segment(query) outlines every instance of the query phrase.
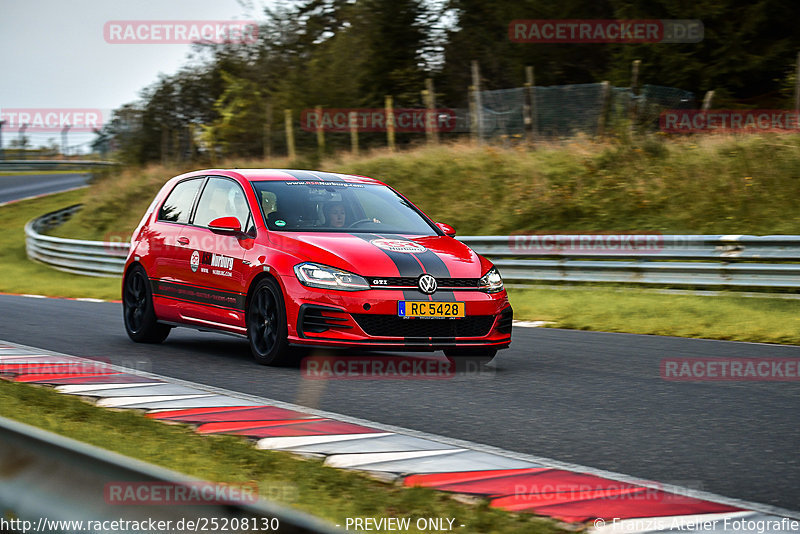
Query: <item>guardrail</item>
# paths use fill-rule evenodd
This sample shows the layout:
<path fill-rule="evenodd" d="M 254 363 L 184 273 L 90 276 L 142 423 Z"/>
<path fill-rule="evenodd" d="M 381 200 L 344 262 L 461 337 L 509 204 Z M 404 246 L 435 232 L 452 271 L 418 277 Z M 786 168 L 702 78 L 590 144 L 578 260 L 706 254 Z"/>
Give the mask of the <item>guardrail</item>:
<path fill-rule="evenodd" d="M 638 235 L 566 234 L 558 235 L 470 236 L 458 238 L 477 252 L 491 258 L 507 281 L 611 282 L 639 284 L 710 287 L 792 289 L 800 288 L 800 235 L 751 236 L 747 235 L 668 235 L 648 234 Z"/>
<path fill-rule="evenodd" d="M 167 469 L 143 462 L 5 418 L 0 418 L 0 472 L 2 476 L 0 487 L 0 510 L 4 510 L 3 519 L 12 531 L 65 533 L 104 531 L 120 533 L 160 530 L 169 531 L 194 531 L 188 521 L 211 528 L 214 518 L 218 525 L 229 525 L 224 531 L 267 530 L 293 534 L 333 534 L 340 531 L 312 516 L 260 499 L 227 498 L 224 502 L 176 502 L 173 498 L 168 506 L 159 501 L 155 492 L 160 491 L 161 498 L 169 501 L 165 489 L 178 496 L 177 487 L 184 487 L 184 496 L 208 483 Z M 109 502 L 109 485 L 128 485 L 135 486 L 152 484 L 153 503 L 139 502 L 132 505 Z M 171 528 L 134 526 L 140 522 L 156 524 L 160 521 L 171 521 Z M 250 525 L 257 521 L 260 528 L 234 528 L 230 525 L 244 525 L 246 519 Z M 89 522 L 94 525 L 105 523 L 109 527 L 91 528 Z M 184 528 L 175 528 L 179 521 L 183 521 Z M 79 521 L 83 522 L 82 529 L 75 524 Z"/>
<path fill-rule="evenodd" d="M 755 236 L 739 235 L 604 235 L 600 234 L 520 235 L 507 236 L 467 236 L 458 238 L 480 254 L 490 257 L 508 282 L 611 282 L 650 285 L 745 288 L 797 289 L 800 285 L 800 235 Z M 80 209 L 80 204 L 44 215 L 28 223 L 25 228 L 28 256 L 58 269 L 81 274 L 100 276 L 116 276 L 122 273 L 129 244 L 68 239 L 42 235 L 43 231 L 58 225 Z"/>
<path fill-rule="evenodd" d="M 70 239 L 44 235 L 43 233 L 65 222 L 83 206 L 79 204 L 46 214 L 27 223 L 24 229 L 26 237 L 26 249 L 28 257 L 46 264 L 56 269 L 77 274 L 95 276 L 118 276 L 122 274 L 130 243 L 119 243 Z"/>
<path fill-rule="evenodd" d="M 99 167 L 110 167 L 118 165 L 117 163 L 108 161 L 78 160 L 0 160 L 0 171 L 15 171 L 78 170 Z"/>

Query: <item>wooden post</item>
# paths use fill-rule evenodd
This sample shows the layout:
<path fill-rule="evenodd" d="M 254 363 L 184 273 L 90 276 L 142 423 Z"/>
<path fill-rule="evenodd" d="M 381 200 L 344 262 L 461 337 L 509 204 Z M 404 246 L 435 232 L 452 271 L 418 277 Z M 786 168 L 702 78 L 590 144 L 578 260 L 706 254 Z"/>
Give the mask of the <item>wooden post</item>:
<path fill-rule="evenodd" d="M 180 148 L 179 135 L 179 131 L 177 128 L 173 130 L 172 143 L 173 158 L 171 159 L 176 163 L 182 160 L 181 155 Z"/>
<path fill-rule="evenodd" d="M 794 103 L 794 108 L 796 113 L 800 113 L 800 52 L 798 52 L 797 57 L 797 61 L 795 77 Z"/>
<path fill-rule="evenodd" d="M 525 86 L 525 95 L 523 107 L 524 126 L 529 142 L 536 142 L 537 130 L 535 91 L 534 67 L 526 65 L 525 70 L 526 79 Z"/>
<path fill-rule="evenodd" d="M 323 109 L 321 106 L 316 106 L 315 110 L 318 118 L 318 122 L 316 132 L 319 156 L 322 157 L 325 151 L 325 139 L 323 125 L 322 123 Z"/>
<path fill-rule="evenodd" d="M 393 97 L 390 95 L 385 95 L 385 115 L 388 147 L 391 152 L 395 152 L 395 118 L 393 108 Z"/>
<path fill-rule="evenodd" d="M 632 67 L 631 84 L 631 89 L 634 95 L 638 95 L 639 91 L 639 74 L 641 62 L 642 61 L 637 59 L 633 61 Z"/>
<path fill-rule="evenodd" d="M 425 92 L 426 97 L 425 102 L 427 108 L 425 121 L 427 142 L 430 144 L 438 144 L 438 118 L 435 111 L 435 95 L 433 81 L 431 78 L 427 78 L 425 82 L 426 87 Z"/>
<path fill-rule="evenodd" d="M 263 157 L 267 160 L 271 159 L 272 155 L 272 121 L 273 111 L 271 99 L 268 96 L 265 106 L 265 115 L 266 113 L 263 136 Z"/>
<path fill-rule="evenodd" d="M 478 143 L 477 113 L 475 103 L 475 95 L 474 86 L 470 85 L 468 89 L 468 103 L 469 107 L 470 127 L 470 135 L 472 143 Z"/>
<path fill-rule="evenodd" d="M 350 132 L 351 140 L 351 152 L 354 156 L 358 156 L 359 152 L 358 133 L 357 112 L 351 111 L 348 116 L 348 120 Z"/>
<path fill-rule="evenodd" d="M 188 149 L 189 159 L 191 162 L 194 158 L 194 153 L 195 131 L 195 123 L 188 123 Z"/>
<path fill-rule="evenodd" d="M 702 107 L 702 111 L 707 111 L 711 108 L 713 101 L 714 93 L 716 93 L 712 90 L 708 91 L 707 91 L 704 97 Z"/>
<path fill-rule="evenodd" d="M 631 92 L 633 96 L 638 96 L 639 92 L 639 75 L 641 60 L 633 60 L 631 79 Z M 632 98 L 630 112 L 630 128 L 632 134 L 634 132 L 638 117 L 638 100 Z"/>
<path fill-rule="evenodd" d="M 472 86 L 474 95 L 475 123 L 475 133 L 478 143 L 482 142 L 483 135 L 482 114 L 482 107 L 480 89 L 480 76 L 479 65 L 476 59 L 471 62 Z"/>
<path fill-rule="evenodd" d="M 602 81 L 601 98 L 601 106 L 600 113 L 598 118 L 597 135 L 601 137 L 605 135 L 607 121 L 607 117 L 609 112 L 610 96 L 610 85 L 609 81 Z"/>
<path fill-rule="evenodd" d="M 167 127 L 162 127 L 161 136 L 161 161 L 162 165 L 166 165 L 168 161 L 168 138 L 169 136 Z"/>
<path fill-rule="evenodd" d="M 292 160 L 296 159 L 295 142 L 293 130 L 292 115 L 292 109 L 284 109 L 285 122 L 285 126 L 287 146 L 288 156 L 289 159 Z"/>

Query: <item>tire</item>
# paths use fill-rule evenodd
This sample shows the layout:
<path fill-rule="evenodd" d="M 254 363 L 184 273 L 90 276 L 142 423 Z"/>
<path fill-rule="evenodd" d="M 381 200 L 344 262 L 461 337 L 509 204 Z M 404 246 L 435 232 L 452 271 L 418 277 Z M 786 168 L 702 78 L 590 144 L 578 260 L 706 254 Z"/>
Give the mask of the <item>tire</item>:
<path fill-rule="evenodd" d="M 143 267 L 136 265 L 127 272 L 123 285 L 123 315 L 126 332 L 133 341 L 140 343 L 161 343 L 166 339 L 171 329 L 170 326 L 158 323 L 153 306 L 152 291 L 149 280 Z"/>
<path fill-rule="evenodd" d="M 247 312 L 247 333 L 252 354 L 256 362 L 263 365 L 280 366 L 292 365 L 296 363 L 298 358 L 298 353 L 289 347 L 288 340 L 286 313 L 282 293 L 277 283 L 272 278 L 265 278 L 258 282 L 251 296 Z"/>
<path fill-rule="evenodd" d="M 479 371 L 485 365 L 492 361 L 497 352 L 497 349 L 487 348 L 471 348 L 469 349 L 445 349 L 444 353 L 448 360 L 454 364 L 456 372 L 464 372 Z"/>

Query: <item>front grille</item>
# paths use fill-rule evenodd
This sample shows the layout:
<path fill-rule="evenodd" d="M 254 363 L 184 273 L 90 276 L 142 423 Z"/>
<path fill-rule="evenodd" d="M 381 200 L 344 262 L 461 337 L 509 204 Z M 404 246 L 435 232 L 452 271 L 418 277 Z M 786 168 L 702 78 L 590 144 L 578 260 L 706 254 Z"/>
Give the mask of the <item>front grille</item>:
<path fill-rule="evenodd" d="M 371 286 L 375 288 L 388 287 L 399 287 L 416 288 L 418 278 L 412 277 L 374 277 L 369 280 Z M 436 278 L 439 289 L 478 289 L 479 278 L 442 278 Z M 385 281 L 385 283 L 376 283 L 376 280 Z"/>
<path fill-rule="evenodd" d="M 350 329 L 353 327 L 346 324 L 348 320 L 342 311 L 332 308 L 303 305 L 300 312 L 298 324 L 298 330 L 303 333 L 307 332 L 312 333 L 318 333 L 325 332 L 331 328 Z"/>
<path fill-rule="evenodd" d="M 353 314 L 353 317 L 361 328 L 370 336 L 385 337 L 426 338 L 443 338 L 482 337 L 488 334 L 494 322 L 495 316 L 474 316 L 457 319 L 406 319 L 392 315 L 364 314 Z"/>

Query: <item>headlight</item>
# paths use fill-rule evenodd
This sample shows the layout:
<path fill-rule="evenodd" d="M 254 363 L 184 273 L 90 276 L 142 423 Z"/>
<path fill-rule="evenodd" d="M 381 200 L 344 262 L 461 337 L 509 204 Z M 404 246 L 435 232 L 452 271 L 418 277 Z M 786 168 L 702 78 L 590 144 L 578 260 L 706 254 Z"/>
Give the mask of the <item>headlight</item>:
<path fill-rule="evenodd" d="M 296 275 L 301 284 L 311 287 L 351 291 L 365 290 L 370 288 L 368 282 L 362 277 L 352 273 L 323 265 L 311 263 L 303 263 L 295 266 L 294 269 Z"/>
<path fill-rule="evenodd" d="M 502 278 L 498 270 L 494 266 L 479 280 L 479 288 L 488 293 L 495 293 L 503 290 L 504 286 Z"/>

